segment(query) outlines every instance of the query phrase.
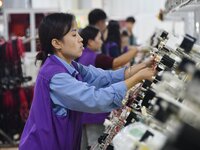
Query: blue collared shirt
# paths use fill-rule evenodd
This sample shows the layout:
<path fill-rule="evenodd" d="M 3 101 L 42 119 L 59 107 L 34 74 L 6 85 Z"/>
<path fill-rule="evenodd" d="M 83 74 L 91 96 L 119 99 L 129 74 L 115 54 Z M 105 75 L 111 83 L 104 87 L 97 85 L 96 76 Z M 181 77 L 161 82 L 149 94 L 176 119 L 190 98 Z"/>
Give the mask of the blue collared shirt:
<path fill-rule="evenodd" d="M 84 112 L 94 113 L 103 112 L 109 112 L 113 109 L 119 108 L 122 104 L 120 103 L 125 96 L 127 88 L 124 82 L 124 74 L 125 68 L 120 69 L 115 71 L 106 71 L 95 67 L 91 65 L 87 67 L 78 63 L 78 71 L 71 65 L 66 62 L 60 58 L 56 56 L 57 59 L 66 67 L 70 74 L 66 73 L 61 73 L 54 75 L 50 82 L 50 96 L 52 100 L 53 104 L 53 110 L 57 115 L 66 116 L 68 109 L 73 110 Z M 79 81 L 71 75 L 80 73 L 84 81 Z"/>

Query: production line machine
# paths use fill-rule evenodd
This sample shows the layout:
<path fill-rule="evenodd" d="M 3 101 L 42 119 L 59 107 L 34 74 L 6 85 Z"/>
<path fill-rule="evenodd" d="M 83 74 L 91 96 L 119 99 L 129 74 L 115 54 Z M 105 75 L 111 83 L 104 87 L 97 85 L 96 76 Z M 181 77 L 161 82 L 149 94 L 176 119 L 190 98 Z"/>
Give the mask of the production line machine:
<path fill-rule="evenodd" d="M 155 66 L 157 73 L 152 82 L 147 80 L 146 80 L 132 88 L 127 94 L 126 98 L 123 101 L 123 107 L 118 110 L 112 111 L 108 119 L 104 121 L 105 129 L 104 134 L 100 136 L 97 143 L 90 148 L 93 150 L 141 150 L 170 150 L 174 149 L 177 150 L 200 149 L 200 142 L 197 141 L 200 139 L 200 118 L 198 115 L 200 111 L 200 71 L 199 67 L 200 59 L 200 47 L 195 44 L 196 39 L 187 34 L 183 37 L 176 37 L 162 30 L 158 30 L 151 38 L 149 48 L 150 49 L 149 54 L 154 56 L 156 61 Z"/>

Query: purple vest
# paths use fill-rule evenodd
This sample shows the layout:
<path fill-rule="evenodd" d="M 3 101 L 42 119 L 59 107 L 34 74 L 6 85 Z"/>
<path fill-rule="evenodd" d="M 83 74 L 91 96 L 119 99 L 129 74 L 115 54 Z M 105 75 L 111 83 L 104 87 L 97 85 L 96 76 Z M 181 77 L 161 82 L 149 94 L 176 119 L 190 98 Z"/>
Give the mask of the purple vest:
<path fill-rule="evenodd" d="M 52 105 L 52 101 L 50 97 L 49 86 L 50 81 L 52 77 L 56 74 L 65 72 L 69 73 L 63 64 L 53 56 L 50 56 L 45 62 L 39 72 L 35 86 L 34 96 L 33 101 L 31 108 L 30 113 L 20 140 L 19 150 L 80 150 L 81 133 L 82 129 L 82 123 L 81 119 L 82 117 L 82 113 L 76 111 L 68 110 L 68 116 L 58 116 L 53 112 Z M 76 65 L 74 62 L 75 67 L 76 69 Z"/>
<path fill-rule="evenodd" d="M 113 42 L 108 42 L 106 43 L 104 49 L 105 47 L 105 55 L 110 56 L 111 56 L 110 53 L 110 49 L 115 46 L 117 46 L 117 43 Z"/>
<path fill-rule="evenodd" d="M 81 56 L 80 58 L 79 56 L 78 62 L 86 66 L 92 65 L 95 66 L 95 64 L 96 58 L 98 54 L 88 48 L 85 48 L 83 51 L 82 55 Z"/>
<path fill-rule="evenodd" d="M 128 52 L 128 46 L 125 46 L 123 49 L 122 53 L 124 53 Z"/>
<path fill-rule="evenodd" d="M 102 124 L 107 116 L 110 114 L 108 113 L 100 113 L 96 114 L 92 113 L 94 114 L 88 113 L 83 113 L 82 120 L 83 124 Z M 91 65 L 95 66 L 95 61 L 98 54 L 88 48 L 85 48 L 83 51 L 82 55 L 81 56 L 78 61 L 80 63 L 87 66 Z"/>

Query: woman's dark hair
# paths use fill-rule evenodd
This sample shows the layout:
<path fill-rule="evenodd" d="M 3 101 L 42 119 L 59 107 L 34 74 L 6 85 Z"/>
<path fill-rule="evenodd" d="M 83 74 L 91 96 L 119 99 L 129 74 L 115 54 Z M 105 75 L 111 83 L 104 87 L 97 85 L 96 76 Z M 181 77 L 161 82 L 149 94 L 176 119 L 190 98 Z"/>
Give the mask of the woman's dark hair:
<path fill-rule="evenodd" d="M 113 42 L 117 43 L 118 46 L 121 47 L 121 44 L 120 39 L 121 41 L 120 36 L 120 27 L 118 21 L 112 20 L 110 20 L 108 26 L 107 27 L 108 31 L 108 35 L 106 41 L 107 42 Z"/>
<path fill-rule="evenodd" d="M 100 32 L 99 29 L 95 28 L 97 27 L 92 26 L 89 26 L 85 27 L 85 28 L 81 30 L 80 35 L 83 39 L 83 46 L 86 47 L 87 47 L 89 39 L 90 40 L 94 40 L 98 33 Z"/>
<path fill-rule="evenodd" d="M 123 36 L 128 37 L 129 37 L 128 31 L 126 30 L 122 30 L 121 32 L 121 36 L 125 37 Z"/>
<path fill-rule="evenodd" d="M 62 40 L 63 37 L 68 33 L 72 26 L 72 24 L 74 20 L 74 15 L 66 13 L 54 13 L 45 17 L 42 21 L 39 27 L 39 40 L 41 48 L 40 52 L 38 53 L 36 57 L 36 61 L 38 60 L 42 60 L 42 65 L 50 53 L 51 54 L 55 53 L 54 52 L 54 48 L 52 44 L 51 43 L 52 39 L 56 38 L 54 39 Z"/>
<path fill-rule="evenodd" d="M 90 25 L 94 25 L 99 21 L 107 19 L 107 16 L 105 12 L 101 9 L 93 9 L 88 15 L 88 20 Z"/>

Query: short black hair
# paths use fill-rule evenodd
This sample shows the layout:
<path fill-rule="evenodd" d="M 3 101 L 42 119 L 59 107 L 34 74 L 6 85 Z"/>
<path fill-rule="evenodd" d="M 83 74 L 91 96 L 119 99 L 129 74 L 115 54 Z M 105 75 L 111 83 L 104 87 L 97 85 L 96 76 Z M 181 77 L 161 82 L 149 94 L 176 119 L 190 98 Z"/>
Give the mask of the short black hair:
<path fill-rule="evenodd" d="M 107 15 L 106 14 L 102 9 L 96 9 L 98 8 L 94 9 L 91 11 L 90 12 L 88 15 L 89 26 L 90 25 L 94 25 L 99 21 L 107 19 Z"/>
<path fill-rule="evenodd" d="M 126 18 L 126 22 L 130 22 L 134 24 L 136 21 L 134 17 L 132 16 L 130 16 Z"/>
<path fill-rule="evenodd" d="M 95 28 L 97 27 L 92 26 L 89 26 L 85 27 L 85 28 L 81 30 L 80 35 L 83 39 L 83 46 L 86 47 L 87 47 L 89 39 L 90 40 L 94 40 L 98 33 L 100 32 L 99 29 Z"/>
<path fill-rule="evenodd" d="M 128 37 L 129 35 L 127 30 L 122 30 L 121 32 L 121 36 L 125 36 Z"/>

